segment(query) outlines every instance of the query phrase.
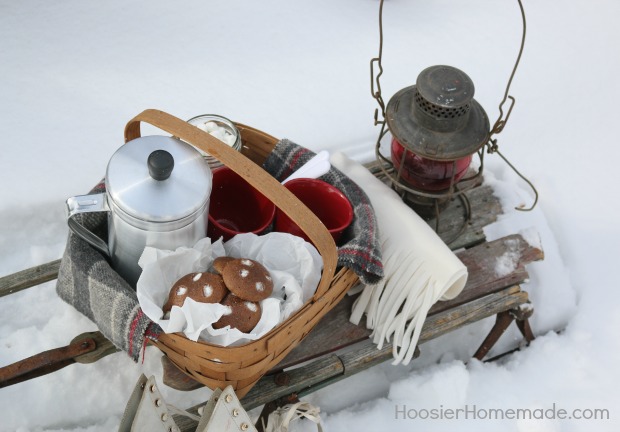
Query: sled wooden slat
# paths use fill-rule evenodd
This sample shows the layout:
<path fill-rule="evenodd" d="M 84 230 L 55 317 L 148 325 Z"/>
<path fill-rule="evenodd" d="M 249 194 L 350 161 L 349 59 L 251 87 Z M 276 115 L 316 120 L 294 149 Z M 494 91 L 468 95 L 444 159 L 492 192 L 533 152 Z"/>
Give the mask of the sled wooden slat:
<path fill-rule="evenodd" d="M 241 402 L 246 410 L 254 408 L 293 392 L 301 396 L 312 392 L 334 382 L 355 374 L 375 365 L 392 360 L 392 344 L 386 344 L 380 351 L 367 337 L 357 345 L 342 354 L 330 354 L 304 366 L 286 371 L 288 384 L 284 386 L 278 385 L 273 377 L 264 377 L 247 395 Z M 527 293 L 521 291 L 518 285 L 492 294 L 487 297 L 475 300 L 455 310 L 447 310 L 428 318 L 423 328 L 419 345 L 463 326 L 494 315 L 502 311 L 514 308 L 527 300 Z M 326 357 L 329 365 L 328 370 L 323 369 Z"/>
<path fill-rule="evenodd" d="M 56 260 L 51 262 L 40 265 L 0 278 L 0 297 L 4 296 L 56 279 L 58 275 L 58 271 L 60 266 L 60 260 Z"/>

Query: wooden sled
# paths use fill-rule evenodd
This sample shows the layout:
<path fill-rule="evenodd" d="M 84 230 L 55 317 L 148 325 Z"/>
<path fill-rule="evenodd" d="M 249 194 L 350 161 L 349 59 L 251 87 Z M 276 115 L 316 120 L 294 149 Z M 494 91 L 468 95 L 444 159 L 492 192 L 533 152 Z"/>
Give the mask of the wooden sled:
<path fill-rule="evenodd" d="M 471 208 L 472 219 L 466 222 L 466 231 L 448 244 L 468 268 L 469 276 L 467 284 L 462 293 L 453 300 L 435 304 L 427 317 L 418 345 L 485 318 L 496 316 L 496 323 L 485 338 L 482 334 L 480 347 L 472 347 L 472 357 L 483 360 L 502 334 L 514 321 L 527 343 L 535 338 L 528 321 L 534 310 L 526 293 L 521 287 L 529 278 L 525 265 L 544 258 L 543 250 L 527 243 L 518 233 L 487 242 L 482 228 L 493 222 L 501 212 L 501 206 L 489 185 L 483 185 L 466 192 Z M 341 302 L 324 316 L 306 338 L 252 388 L 241 400 L 246 411 L 264 405 L 263 416 L 267 414 L 277 406 L 308 394 L 381 363 L 392 359 L 392 347 L 389 343 L 379 350 L 368 337 L 371 332 L 362 325 L 355 325 L 349 322 L 351 307 L 356 296 L 345 296 Z M 9 385 L 55 371 L 74 362 L 94 362 L 116 350 L 99 332 L 79 336 L 68 346 L 38 354 L 30 358 L 30 363 L 19 362 L 21 371 L 14 364 L 0 368 L 0 386 Z M 60 260 L 52 262 L 0 278 L 0 297 L 56 279 Z M 442 239 L 453 238 L 462 225 L 465 217 L 460 200 L 454 199 L 442 214 L 439 234 Z M 183 374 L 164 356 L 164 384 L 183 391 L 196 388 L 200 385 Z M 518 254 L 518 265 L 508 274 L 496 275 L 495 266 L 497 259 L 507 253 Z M 176 421 L 183 431 L 193 431 L 197 424 L 184 417 L 176 417 Z M 374 162 L 367 167 L 378 176 L 380 172 Z M 12 373 L 12 379 L 2 381 L 2 377 Z M 429 219 L 428 224 L 434 227 L 436 222 Z M 198 405 L 187 410 L 197 412 Z"/>

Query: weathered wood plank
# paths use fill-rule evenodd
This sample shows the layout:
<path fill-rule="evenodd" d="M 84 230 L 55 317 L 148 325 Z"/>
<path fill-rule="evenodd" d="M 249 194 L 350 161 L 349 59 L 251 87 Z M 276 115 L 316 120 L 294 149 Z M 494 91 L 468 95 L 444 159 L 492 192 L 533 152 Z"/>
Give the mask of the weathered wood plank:
<path fill-rule="evenodd" d="M 526 292 L 521 290 L 519 286 L 517 285 L 500 291 L 459 306 L 455 308 L 446 310 L 428 317 L 424 324 L 419 343 L 423 343 L 463 326 L 494 315 L 500 312 L 515 308 L 520 305 L 528 302 L 528 296 Z"/>
<path fill-rule="evenodd" d="M 0 297 L 8 295 L 49 281 L 56 279 L 57 277 L 60 264 L 60 260 L 56 260 L 51 262 L 37 266 L 0 278 Z"/>
<path fill-rule="evenodd" d="M 529 275 L 525 267 L 529 263 L 544 259 L 544 252 L 540 249 L 527 243 L 521 235 L 514 234 L 456 253 L 468 269 L 469 274 L 466 286 L 462 293 L 453 300 L 436 303 L 429 312 L 430 315 L 439 311 L 454 307 L 498 289 L 524 282 L 528 279 Z M 510 268 L 509 264 L 513 264 L 514 268 Z"/>
<path fill-rule="evenodd" d="M 245 409 L 249 410 L 282 396 L 293 392 L 297 393 L 303 389 L 319 383 L 333 376 L 344 374 L 344 365 L 337 355 L 332 354 L 324 357 L 299 368 L 289 370 L 286 372 L 288 379 L 288 384 L 284 386 L 277 384 L 273 376 L 267 376 L 260 380 L 241 401 Z"/>
<path fill-rule="evenodd" d="M 299 398 L 317 391 L 343 379 L 385 362 L 392 358 L 392 344 L 387 344 L 380 350 L 373 344 L 368 341 L 364 341 L 350 351 L 342 354 L 338 354 L 344 366 L 344 373 L 333 376 L 319 383 L 301 390 L 297 394 Z M 417 346 L 413 358 L 414 360 L 420 356 L 420 351 Z"/>
<path fill-rule="evenodd" d="M 527 301 L 527 294 L 518 290 L 518 287 L 513 287 L 514 295 L 492 294 L 486 303 L 480 303 L 468 310 L 461 308 L 460 312 L 464 312 L 456 320 L 451 321 L 452 317 L 446 317 L 437 314 L 435 319 L 427 320 L 423 329 L 419 345 L 456 329 L 462 326 L 496 314 L 508 308 L 516 307 Z M 297 393 L 300 398 L 373 366 L 389 361 L 393 358 L 391 344 L 386 344 L 379 351 L 369 338 L 357 344 L 355 349 L 339 356 L 345 368 L 345 373 L 332 376 L 325 381 L 302 390 Z M 420 355 L 417 347 L 414 359 Z"/>
<path fill-rule="evenodd" d="M 241 401 L 246 409 L 250 409 L 260 405 L 263 401 L 255 398 L 259 391 L 269 389 L 272 400 L 295 391 L 300 397 L 339 380 L 355 374 L 375 365 L 388 361 L 392 359 L 392 344 L 387 344 L 379 351 L 368 337 L 346 353 L 337 355 L 344 367 L 344 371 L 333 370 L 328 374 L 321 374 L 324 380 L 310 379 L 314 383 L 310 387 L 302 388 L 296 386 L 294 390 L 277 386 L 273 381 L 273 376 L 265 376 L 256 386 L 262 385 L 255 394 L 253 389 Z M 463 326 L 494 315 L 502 311 L 508 310 L 527 302 L 528 298 L 527 293 L 520 290 L 517 285 L 473 301 L 460 307 L 439 313 L 427 319 L 422 330 L 419 345 Z M 311 364 L 286 372 L 290 373 L 295 372 L 296 376 L 317 374 Z M 330 358 L 335 355 L 330 354 Z"/>
<path fill-rule="evenodd" d="M 486 243 L 461 251 L 457 255 L 468 268 L 469 274 L 468 281 L 462 293 L 454 299 L 450 301 L 436 303 L 429 312 L 429 316 L 471 301 L 475 299 L 510 286 L 521 283 L 530 278 L 524 266 L 533 261 L 542 259 L 543 255 L 542 251 L 530 245 L 519 235 L 512 235 L 494 241 Z M 322 320 L 310 333 L 277 367 L 279 369 L 289 367 L 300 362 L 309 360 L 356 343 L 368 337 L 371 331 L 365 328 L 364 324 L 356 325 L 349 322 L 350 313 L 355 297 L 345 296 Z M 495 260 L 507 253 L 514 254 L 510 257 L 515 260 L 515 267 L 512 271 L 500 276 L 495 273 Z"/>
<path fill-rule="evenodd" d="M 89 338 L 94 340 L 96 344 L 96 348 L 94 351 L 75 357 L 75 362 L 86 364 L 95 362 L 108 355 L 113 354 L 119 351 L 119 349 L 99 331 L 83 333 L 75 337 L 70 343 L 74 343 Z"/>
<path fill-rule="evenodd" d="M 502 213 L 502 208 L 499 199 L 495 196 L 491 187 L 486 185 L 475 188 L 465 193 L 469 200 L 471 207 L 471 218 L 469 222 L 465 223 L 465 215 L 462 204 L 460 199 L 453 199 L 451 203 L 444 209 L 440 215 L 440 221 L 438 234 L 449 246 L 453 250 L 471 247 L 485 241 L 486 237 L 483 231 L 483 228 L 496 220 L 498 215 Z M 463 223 L 467 224 L 462 234 L 455 238 Z M 436 222 L 434 218 L 426 222 L 435 229 Z"/>

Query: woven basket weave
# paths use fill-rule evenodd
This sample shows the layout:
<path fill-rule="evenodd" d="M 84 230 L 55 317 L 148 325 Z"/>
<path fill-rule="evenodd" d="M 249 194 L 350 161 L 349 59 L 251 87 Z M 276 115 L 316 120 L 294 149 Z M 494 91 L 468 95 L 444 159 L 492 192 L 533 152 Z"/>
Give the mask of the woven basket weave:
<path fill-rule="evenodd" d="M 359 278 L 352 270 L 345 268 L 337 269 L 337 251 L 335 243 L 326 228 L 312 212 L 276 180 L 260 167 L 276 145 L 277 139 L 256 129 L 240 124 L 236 124 L 241 134 L 243 146 L 241 153 L 232 149 L 215 138 L 182 120 L 161 111 L 146 110 L 130 121 L 125 128 L 125 142 L 140 137 L 140 122 L 148 123 L 181 139 L 212 155 L 250 183 L 300 226 L 316 247 L 323 259 L 323 269 L 321 278 L 314 296 L 297 312 L 260 339 L 241 346 L 224 347 L 200 341 L 193 342 L 180 333 L 163 334 L 154 343 L 182 371 L 197 381 L 212 389 L 232 386 L 239 398 L 243 397 L 266 373 L 280 362 L 312 329 L 323 316 L 337 304 Z"/>

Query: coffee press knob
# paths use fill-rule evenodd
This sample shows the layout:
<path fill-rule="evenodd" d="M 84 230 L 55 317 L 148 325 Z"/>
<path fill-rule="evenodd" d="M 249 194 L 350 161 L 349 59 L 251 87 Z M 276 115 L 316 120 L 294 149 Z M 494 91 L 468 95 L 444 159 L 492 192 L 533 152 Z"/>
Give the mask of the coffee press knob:
<path fill-rule="evenodd" d="M 149 173 L 152 178 L 158 181 L 162 181 L 169 178 L 174 167 L 174 160 L 171 154 L 164 150 L 156 150 L 151 153 L 148 157 L 147 161 L 148 165 Z"/>

